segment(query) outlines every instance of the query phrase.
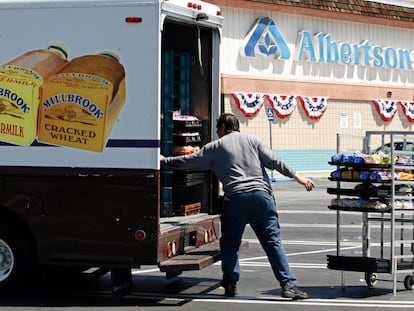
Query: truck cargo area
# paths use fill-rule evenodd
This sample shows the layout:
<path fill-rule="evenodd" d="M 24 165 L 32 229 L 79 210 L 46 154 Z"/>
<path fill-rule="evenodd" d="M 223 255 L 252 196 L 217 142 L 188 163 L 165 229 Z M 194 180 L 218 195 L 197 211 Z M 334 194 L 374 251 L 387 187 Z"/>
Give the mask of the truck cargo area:
<path fill-rule="evenodd" d="M 161 154 L 168 156 L 188 155 L 196 152 L 205 144 L 213 139 L 215 118 L 218 112 L 217 105 L 212 106 L 216 80 L 212 78 L 218 68 L 215 57 L 218 37 L 215 29 L 192 23 L 178 23 L 172 19 L 166 19 L 163 28 L 161 59 Z M 218 213 L 218 181 L 209 171 L 180 171 L 161 166 L 160 179 L 160 236 L 158 249 L 160 270 L 167 273 L 167 277 L 177 275 L 186 270 L 201 270 L 220 259 L 219 239 L 220 235 L 220 219 Z"/>
<path fill-rule="evenodd" d="M 190 154 L 196 152 L 206 143 L 212 140 L 212 126 L 214 126 L 212 118 L 212 90 L 213 42 L 213 30 L 192 24 L 180 24 L 172 20 L 168 20 L 164 23 L 162 46 L 161 114 L 161 153 L 166 156 L 172 156 Z M 200 213 L 214 214 L 212 201 L 217 195 L 217 187 L 213 188 L 211 173 L 201 171 L 174 171 L 168 168 L 162 168 L 161 175 L 161 204 L 160 213 L 161 217 L 184 216 L 196 215 Z M 182 217 L 180 221 L 186 221 Z"/>

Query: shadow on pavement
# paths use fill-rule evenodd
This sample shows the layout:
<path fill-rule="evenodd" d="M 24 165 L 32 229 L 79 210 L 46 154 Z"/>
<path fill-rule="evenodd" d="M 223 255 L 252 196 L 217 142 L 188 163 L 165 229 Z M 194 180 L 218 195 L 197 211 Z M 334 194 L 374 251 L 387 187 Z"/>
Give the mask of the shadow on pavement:
<path fill-rule="evenodd" d="M 202 278 L 180 277 L 172 279 L 168 279 L 164 276 L 147 276 L 134 276 L 131 293 L 120 298 L 112 296 L 111 285 L 109 276 L 105 276 L 97 280 L 92 281 L 84 277 L 68 277 L 64 279 L 51 281 L 50 279 L 41 281 L 37 286 L 29 291 L 13 294 L 1 295 L 0 300 L 0 306 L 24 307 L 46 307 L 103 306 L 180 306 L 185 304 L 198 297 L 203 297 L 222 298 L 222 295 L 212 294 L 220 285 L 220 280 L 216 279 Z"/>
<path fill-rule="evenodd" d="M 307 292 L 309 296 L 309 299 L 336 299 L 341 298 L 358 299 L 371 298 L 389 295 L 392 294 L 392 290 L 385 288 L 370 288 L 367 286 L 346 286 L 344 289 L 340 286 L 310 286 L 312 287 L 301 286 L 301 289 Z M 271 295 L 276 297 L 281 295 L 281 289 L 265 291 L 264 290 L 263 295 Z"/>

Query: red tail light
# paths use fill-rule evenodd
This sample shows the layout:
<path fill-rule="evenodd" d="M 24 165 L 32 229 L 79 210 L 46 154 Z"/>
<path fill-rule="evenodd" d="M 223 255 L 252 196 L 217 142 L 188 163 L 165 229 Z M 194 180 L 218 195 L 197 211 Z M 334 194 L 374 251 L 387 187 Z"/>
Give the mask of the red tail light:
<path fill-rule="evenodd" d="M 142 22 L 142 18 L 140 17 L 126 17 L 125 20 L 126 23 L 140 23 Z"/>
<path fill-rule="evenodd" d="M 137 230 L 135 233 L 135 239 L 139 241 L 142 240 L 144 240 L 146 238 L 146 234 L 145 231 L 141 230 Z"/>

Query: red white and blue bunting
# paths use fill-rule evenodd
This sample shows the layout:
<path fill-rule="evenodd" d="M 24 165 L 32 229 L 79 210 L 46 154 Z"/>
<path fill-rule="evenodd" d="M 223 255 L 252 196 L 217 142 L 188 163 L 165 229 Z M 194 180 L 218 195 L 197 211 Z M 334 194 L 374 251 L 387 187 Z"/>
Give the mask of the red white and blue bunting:
<path fill-rule="evenodd" d="M 388 100 L 376 99 L 374 100 L 373 101 L 374 105 L 378 113 L 383 121 L 390 122 L 396 114 L 398 106 L 398 101 L 392 100 Z"/>
<path fill-rule="evenodd" d="M 287 117 L 292 114 L 296 107 L 297 103 L 297 96 L 293 95 L 288 96 L 284 95 L 269 94 L 267 95 L 266 96 L 267 100 L 269 101 L 276 114 L 279 118 L 283 119 Z"/>
<path fill-rule="evenodd" d="M 376 99 L 372 101 L 377 111 L 383 121 L 390 122 L 393 118 L 397 112 L 399 105 L 409 122 L 414 122 L 414 101 L 396 100 L 388 100 Z"/>
<path fill-rule="evenodd" d="M 242 111 L 245 116 L 249 118 L 253 117 L 257 114 L 264 104 L 265 100 L 267 100 L 275 111 L 277 118 L 284 119 L 290 116 L 296 108 L 298 99 L 299 100 L 308 118 L 312 120 L 319 120 L 323 115 L 328 107 L 329 97 L 319 96 L 285 95 L 275 94 L 252 93 L 242 92 L 234 92 L 232 96 L 238 108 Z M 374 99 L 373 102 L 376 110 L 383 121 L 388 122 L 392 121 L 400 105 L 409 122 L 414 122 L 414 101 L 398 100 Z"/>
<path fill-rule="evenodd" d="M 313 120 L 317 120 L 321 118 L 325 112 L 328 106 L 328 101 L 330 100 L 326 97 L 320 96 L 316 97 L 302 96 L 298 96 L 306 113 L 309 118 Z"/>
<path fill-rule="evenodd" d="M 401 106 L 403 111 L 409 122 L 414 122 L 414 102 L 406 101 L 400 101 Z"/>
<path fill-rule="evenodd" d="M 251 93 L 235 92 L 237 93 L 232 93 L 232 96 L 236 104 L 246 117 L 252 117 L 256 115 L 263 105 L 264 103 L 265 95 L 260 93 Z"/>
<path fill-rule="evenodd" d="M 328 106 L 329 101 L 329 97 L 319 96 L 285 95 L 275 94 L 252 93 L 242 92 L 234 92 L 232 96 L 237 106 L 246 117 L 252 117 L 256 115 L 264 104 L 265 100 L 267 100 L 275 111 L 277 118 L 284 119 L 291 115 L 296 108 L 298 99 L 299 100 L 307 116 L 312 120 L 318 120 L 323 116 Z M 408 121 L 410 122 L 414 122 L 414 101 L 395 100 L 375 99 L 373 102 L 376 110 L 384 122 L 391 122 L 400 106 Z"/>
<path fill-rule="evenodd" d="M 292 114 L 297 105 L 297 100 L 299 99 L 308 117 L 313 120 L 317 120 L 322 117 L 327 108 L 329 99 L 330 98 L 321 96 L 315 97 L 292 95 L 266 94 L 258 93 L 236 92 L 231 95 L 232 96 L 237 106 L 246 117 L 252 117 L 256 115 L 263 105 L 265 100 L 267 100 L 275 111 L 277 116 L 282 119 L 286 118 Z"/>

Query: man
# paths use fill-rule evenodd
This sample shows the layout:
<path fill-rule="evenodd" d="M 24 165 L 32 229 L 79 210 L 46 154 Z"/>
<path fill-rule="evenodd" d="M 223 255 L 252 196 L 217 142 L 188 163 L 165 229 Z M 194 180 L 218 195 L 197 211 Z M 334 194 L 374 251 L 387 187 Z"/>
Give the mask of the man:
<path fill-rule="evenodd" d="M 280 239 L 280 230 L 276 208 L 276 204 L 273 196 L 271 183 L 265 169 L 274 169 L 286 176 L 293 178 L 299 183 L 303 185 L 307 191 L 311 191 L 315 186 L 313 181 L 299 175 L 260 141 L 255 136 L 239 133 L 239 122 L 234 115 L 227 113 L 220 116 L 217 120 L 217 132 L 219 139 L 211 142 L 202 147 L 200 151 L 194 154 L 174 157 L 161 157 L 161 162 L 171 168 L 189 170 L 193 169 L 202 170 L 211 169 L 223 184 L 224 195 L 221 219 L 222 223 L 222 236 L 220 240 L 220 245 L 222 253 L 222 267 L 223 275 L 222 284 L 225 289 L 225 296 L 232 297 L 236 295 L 236 285 L 240 275 L 239 258 L 239 248 L 246 224 L 250 224 L 266 253 L 275 276 L 281 285 L 283 298 L 304 299 L 308 297 L 307 293 L 298 288 L 296 279 L 291 272 L 285 252 Z"/>

